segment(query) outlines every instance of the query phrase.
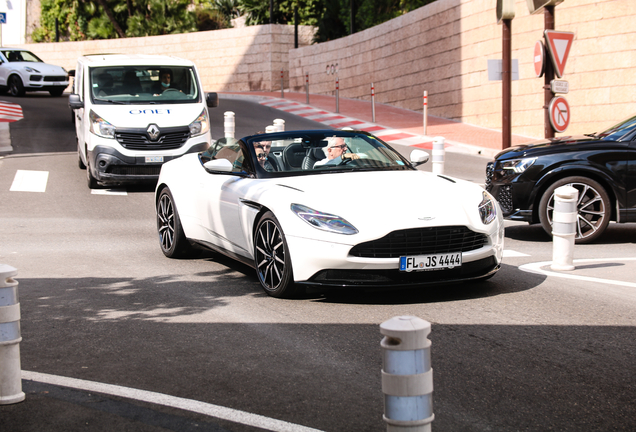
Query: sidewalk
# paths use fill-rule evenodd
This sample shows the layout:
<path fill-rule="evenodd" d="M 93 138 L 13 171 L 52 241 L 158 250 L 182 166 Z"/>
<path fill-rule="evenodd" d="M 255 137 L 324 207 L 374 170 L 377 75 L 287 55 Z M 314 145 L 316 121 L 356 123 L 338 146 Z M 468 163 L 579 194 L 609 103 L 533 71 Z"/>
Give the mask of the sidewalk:
<path fill-rule="evenodd" d="M 428 115 L 426 134 L 424 136 L 423 113 L 377 103 L 375 105 L 375 122 L 372 122 L 372 105 L 370 101 L 340 98 L 338 102 L 339 113 L 336 113 L 336 100 L 334 96 L 309 94 L 309 104 L 305 103 L 308 96 L 304 93 L 285 92 L 283 99 L 280 92 L 229 92 L 220 94 L 225 97 L 243 97 L 257 99 L 261 104 L 307 118 L 335 128 L 350 127 L 370 132 L 389 143 L 413 146 L 425 149 L 432 149 L 433 138 L 440 136 L 445 138 L 446 150 L 451 151 L 479 154 L 492 157 L 502 150 L 502 135 L 500 131 L 466 124 Z M 513 134 L 512 139 L 512 146 L 532 141 L 534 139 Z"/>

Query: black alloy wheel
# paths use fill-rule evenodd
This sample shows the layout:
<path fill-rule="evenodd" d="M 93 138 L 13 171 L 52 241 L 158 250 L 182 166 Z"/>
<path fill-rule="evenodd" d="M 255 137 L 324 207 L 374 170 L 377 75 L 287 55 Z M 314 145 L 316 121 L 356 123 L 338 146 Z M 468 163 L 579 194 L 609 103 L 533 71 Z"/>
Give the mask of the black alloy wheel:
<path fill-rule="evenodd" d="M 297 292 L 293 282 L 291 261 L 289 254 L 289 250 L 279 223 L 272 212 L 267 212 L 259 221 L 256 229 L 254 243 L 254 253 L 255 265 L 259 282 L 268 295 L 279 298 L 291 298 Z"/>
<path fill-rule="evenodd" d="M 20 97 L 24 95 L 25 93 L 24 87 L 22 81 L 20 77 L 16 75 L 14 75 L 10 77 L 9 82 L 9 91 L 12 96 Z"/>
<path fill-rule="evenodd" d="M 191 251 L 191 246 L 185 236 L 173 198 L 169 189 L 166 186 L 161 192 L 157 204 L 157 228 L 161 250 L 166 257 L 175 258 L 186 257 Z"/>
<path fill-rule="evenodd" d="M 586 177 L 574 176 L 561 179 L 549 187 L 542 196 L 539 206 L 539 216 L 542 226 L 547 233 L 552 235 L 552 226 L 555 190 L 563 185 L 571 186 L 578 190 L 576 231 L 575 242 L 581 244 L 593 242 L 601 236 L 609 224 L 611 215 L 610 200 L 606 190 L 597 182 Z"/>

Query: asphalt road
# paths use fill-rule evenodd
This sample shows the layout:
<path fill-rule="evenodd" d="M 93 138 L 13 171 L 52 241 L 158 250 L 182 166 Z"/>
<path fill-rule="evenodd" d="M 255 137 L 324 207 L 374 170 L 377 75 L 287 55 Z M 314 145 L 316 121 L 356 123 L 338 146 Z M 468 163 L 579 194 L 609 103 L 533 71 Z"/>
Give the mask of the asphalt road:
<path fill-rule="evenodd" d="M 377 293 L 347 292 L 325 296 L 315 295 L 294 301 L 270 298 L 261 291 L 252 269 L 211 253 L 189 260 L 172 260 L 162 256 L 157 241 L 152 188 L 134 188 L 93 195 L 86 186 L 85 172 L 77 167 L 75 139 L 66 97 L 53 98 L 45 94 L 29 94 L 23 98 L 0 97 L 22 105 L 26 118 L 10 125 L 13 151 L 0 160 L 0 262 L 18 269 L 22 338 L 20 346 L 23 371 L 148 391 L 235 410 L 236 418 L 206 415 L 126 397 L 79 390 L 35 380 L 24 380 L 25 402 L 0 407 L 0 431 L 88 430 L 218 431 L 302 430 L 301 426 L 327 431 L 383 431 L 383 397 L 380 385 L 381 356 L 379 324 L 397 315 L 413 315 L 431 322 L 435 431 L 531 431 L 632 430 L 636 413 L 636 373 L 632 364 L 636 350 L 635 225 L 613 226 L 598 244 L 576 246 L 576 271 L 548 275 L 552 251 L 550 239 L 539 227 L 510 222 L 506 229 L 506 257 L 501 271 L 488 282 L 423 290 Z M 223 111 L 236 112 L 236 136 L 257 132 L 277 118 L 286 119 L 286 129 L 321 128 L 325 126 L 243 100 L 221 100 L 221 106 L 212 111 L 213 136 L 223 135 Z M 447 153 L 446 173 L 481 183 L 487 158 Z M 49 174 L 45 192 L 10 192 L 17 170 L 45 171 Z M 283 422 L 289 429 L 249 424 L 253 414 Z"/>

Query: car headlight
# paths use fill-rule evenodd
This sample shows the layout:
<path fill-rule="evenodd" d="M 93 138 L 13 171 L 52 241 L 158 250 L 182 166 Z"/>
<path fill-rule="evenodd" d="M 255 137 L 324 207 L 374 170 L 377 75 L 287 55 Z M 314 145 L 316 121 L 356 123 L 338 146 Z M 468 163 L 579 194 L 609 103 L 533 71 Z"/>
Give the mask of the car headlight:
<path fill-rule="evenodd" d="M 194 122 L 189 125 L 191 136 L 195 136 L 203 134 L 209 131 L 209 122 L 206 110 L 204 108 L 201 113 Z"/>
<path fill-rule="evenodd" d="M 323 213 L 312 209 L 306 206 L 298 204 L 292 204 L 291 209 L 295 214 L 310 225 L 315 228 L 334 233 L 348 235 L 356 234 L 358 231 L 354 226 L 341 217 L 335 215 Z"/>
<path fill-rule="evenodd" d="M 27 67 L 24 67 L 25 70 L 30 73 L 40 73 L 39 71 L 31 67 L 25 66 Z"/>
<path fill-rule="evenodd" d="M 537 158 L 525 158 L 523 159 L 515 159 L 501 162 L 501 166 L 504 171 L 512 172 L 516 174 L 522 173 L 526 170 L 533 165 Z"/>
<path fill-rule="evenodd" d="M 115 126 L 114 126 L 102 118 L 98 115 L 91 109 L 89 116 L 90 120 L 90 132 L 98 136 L 105 138 L 115 138 Z"/>
<path fill-rule="evenodd" d="M 496 206 L 495 199 L 487 192 L 483 190 L 483 198 L 481 202 L 478 207 L 480 217 L 482 221 L 485 225 L 490 224 L 496 217 Z"/>

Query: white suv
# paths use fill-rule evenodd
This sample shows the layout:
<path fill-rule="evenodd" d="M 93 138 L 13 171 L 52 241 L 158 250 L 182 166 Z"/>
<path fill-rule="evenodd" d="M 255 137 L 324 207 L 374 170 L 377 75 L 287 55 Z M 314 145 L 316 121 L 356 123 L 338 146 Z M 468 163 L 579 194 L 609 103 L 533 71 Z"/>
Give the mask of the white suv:
<path fill-rule="evenodd" d="M 15 48 L 0 48 L 0 90 L 6 91 L 8 89 L 11 95 L 16 96 L 23 96 L 26 91 L 47 91 L 53 96 L 60 96 L 69 84 L 69 80 L 68 73 L 61 67 L 45 63 L 34 54 L 27 50 Z"/>
<path fill-rule="evenodd" d="M 69 96 L 69 105 L 74 111 L 78 151 L 78 161 L 80 168 L 86 168 L 88 186 L 92 189 L 100 186 L 143 181 L 156 181 L 163 163 L 189 153 L 200 152 L 207 149 L 210 143 L 210 130 L 208 108 L 218 106 L 218 95 L 214 93 L 205 94 L 195 65 L 191 61 L 169 56 L 107 54 L 103 55 L 88 55 L 79 57 L 76 70 L 69 72 L 74 78 L 74 93 Z"/>

